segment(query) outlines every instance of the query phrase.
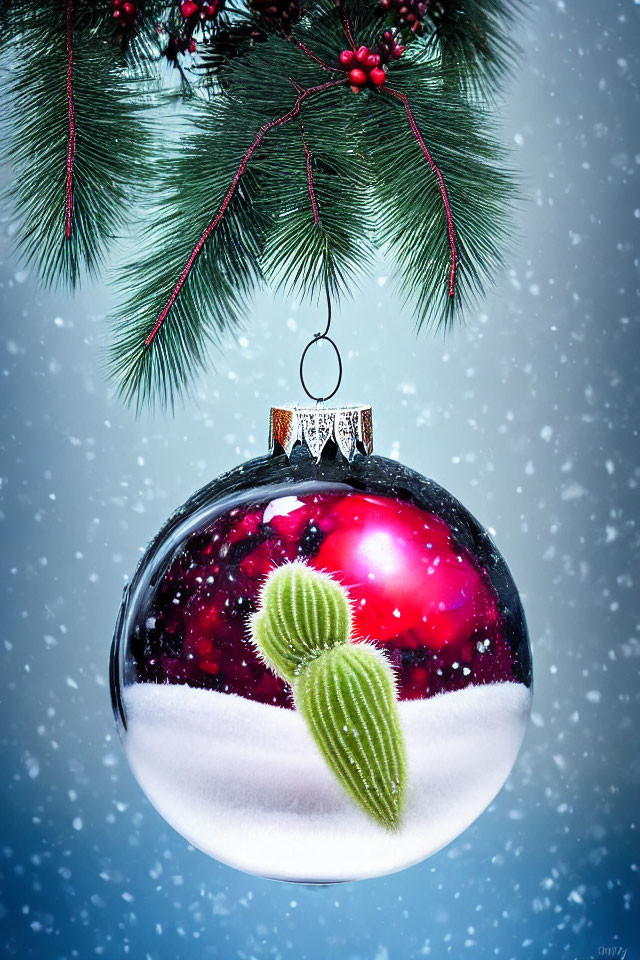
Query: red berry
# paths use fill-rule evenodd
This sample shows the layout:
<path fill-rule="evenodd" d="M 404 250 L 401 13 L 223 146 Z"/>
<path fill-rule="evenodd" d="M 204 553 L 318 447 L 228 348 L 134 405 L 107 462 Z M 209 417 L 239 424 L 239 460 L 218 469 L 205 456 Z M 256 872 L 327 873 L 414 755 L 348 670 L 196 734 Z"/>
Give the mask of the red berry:
<path fill-rule="evenodd" d="M 192 0 L 185 0 L 181 5 L 181 10 L 182 16 L 186 19 L 191 17 L 198 12 L 199 9 L 196 3 L 192 2 Z"/>
<path fill-rule="evenodd" d="M 366 73 L 362 70 L 358 68 L 353 68 L 349 74 L 349 78 L 352 84 L 358 87 L 364 86 L 367 82 L 367 77 Z"/>
<path fill-rule="evenodd" d="M 386 79 L 386 75 L 384 71 L 378 67 L 374 67 L 370 73 L 369 78 L 374 85 L 379 87 L 383 85 Z"/>
<path fill-rule="evenodd" d="M 113 0 L 113 5 L 115 9 L 119 8 L 122 4 L 123 0 Z"/>
<path fill-rule="evenodd" d="M 135 8 L 133 4 L 129 2 L 125 2 L 122 8 L 124 13 L 129 17 L 133 16 L 135 12 Z"/>
<path fill-rule="evenodd" d="M 121 18 L 122 14 L 121 14 L 120 10 L 116 9 L 115 11 L 114 9 L 113 16 L 116 20 L 117 19 Z"/>
<path fill-rule="evenodd" d="M 379 67 L 381 60 L 380 56 L 376 54 L 368 55 L 367 62 L 368 67 Z"/>
<path fill-rule="evenodd" d="M 340 55 L 340 61 L 345 67 L 351 64 L 355 58 L 355 53 L 351 50 L 343 50 Z"/>
<path fill-rule="evenodd" d="M 365 46 L 361 46 L 356 53 L 356 59 L 362 64 L 366 64 L 369 56 L 369 49 Z"/>

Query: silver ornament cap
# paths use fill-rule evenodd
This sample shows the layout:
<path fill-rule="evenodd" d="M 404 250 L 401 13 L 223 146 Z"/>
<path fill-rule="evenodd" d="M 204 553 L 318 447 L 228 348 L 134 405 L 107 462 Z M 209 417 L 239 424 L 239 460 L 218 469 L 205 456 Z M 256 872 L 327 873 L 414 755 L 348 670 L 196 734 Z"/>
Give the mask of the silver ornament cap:
<path fill-rule="evenodd" d="M 269 447 L 271 451 L 281 448 L 289 458 L 296 444 L 305 444 L 314 458 L 319 461 L 326 446 L 331 441 L 335 442 L 341 453 L 349 460 L 358 452 L 366 455 L 373 453 L 372 428 L 372 409 L 370 405 L 350 405 L 331 407 L 288 405 L 272 407 L 270 412 Z"/>

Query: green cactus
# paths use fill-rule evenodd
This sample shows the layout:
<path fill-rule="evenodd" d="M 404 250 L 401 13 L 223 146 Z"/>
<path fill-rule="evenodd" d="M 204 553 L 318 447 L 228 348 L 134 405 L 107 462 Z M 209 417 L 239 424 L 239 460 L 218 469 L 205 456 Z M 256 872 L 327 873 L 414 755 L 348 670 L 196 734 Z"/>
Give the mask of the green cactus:
<path fill-rule="evenodd" d="M 291 685 L 295 702 L 326 762 L 344 789 L 371 817 L 388 829 L 396 829 L 400 823 L 406 784 L 406 754 L 397 708 L 395 682 L 391 668 L 383 653 L 367 642 L 353 643 L 351 639 L 351 610 L 347 591 L 328 574 L 318 572 L 299 561 L 275 569 L 268 577 L 261 595 L 260 611 L 251 618 L 251 636 L 260 656 L 271 669 Z"/>

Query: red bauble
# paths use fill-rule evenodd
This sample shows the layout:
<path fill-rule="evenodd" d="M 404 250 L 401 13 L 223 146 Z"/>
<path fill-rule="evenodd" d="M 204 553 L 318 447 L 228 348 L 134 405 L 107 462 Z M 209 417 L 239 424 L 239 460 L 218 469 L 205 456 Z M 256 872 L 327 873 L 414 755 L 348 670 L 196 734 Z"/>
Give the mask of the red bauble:
<path fill-rule="evenodd" d="M 442 488 L 398 463 L 369 455 L 366 407 L 334 411 L 281 409 L 272 417 L 273 455 L 246 463 L 198 493 L 173 516 L 147 552 L 125 597 L 114 641 L 110 674 L 114 707 L 132 769 L 155 806 L 189 841 L 217 858 L 258 874 L 309 883 L 377 876 L 412 864 L 436 851 L 466 828 L 493 798 L 514 763 L 530 707 L 531 661 L 522 607 L 508 569 L 488 536 L 463 506 Z M 368 642 L 378 648 L 395 680 L 395 706 L 407 756 L 407 797 L 398 831 L 387 831 L 368 817 L 336 780 L 307 728 L 296 674 L 290 687 L 261 657 L 249 629 L 268 573 L 296 560 L 328 573 L 345 588 L 353 608 L 348 643 Z M 378 734 L 365 718 L 361 686 L 333 685 L 354 718 L 352 728 L 375 745 Z M 295 600 L 297 622 L 312 633 L 321 608 L 307 599 Z"/>
<path fill-rule="evenodd" d="M 383 497 L 353 495 L 340 501 L 333 509 L 333 522 L 339 525 L 323 542 L 313 561 L 314 566 L 332 573 L 347 587 L 354 602 L 355 624 L 358 636 L 382 642 L 402 637 L 404 645 L 430 648 L 435 651 L 452 644 L 462 648 L 482 622 L 498 623 L 494 598 L 480 572 L 452 541 L 451 532 L 443 521 L 408 504 L 396 504 Z"/>
<path fill-rule="evenodd" d="M 328 572 L 346 587 L 354 607 L 354 640 L 368 640 L 384 649 L 395 666 L 400 699 L 420 698 L 475 683 L 511 680 L 518 659 L 512 654 L 501 600 L 483 563 L 456 538 L 455 531 L 441 515 L 395 496 L 325 485 L 311 491 L 297 490 L 295 485 L 270 492 L 268 498 L 253 495 L 194 530 L 175 555 L 144 606 L 143 648 L 134 657 L 141 675 L 156 682 L 186 682 L 288 707 L 292 705 L 286 685 L 262 663 L 247 641 L 247 616 L 255 609 L 262 582 L 274 567 L 301 558 L 317 569 Z"/>

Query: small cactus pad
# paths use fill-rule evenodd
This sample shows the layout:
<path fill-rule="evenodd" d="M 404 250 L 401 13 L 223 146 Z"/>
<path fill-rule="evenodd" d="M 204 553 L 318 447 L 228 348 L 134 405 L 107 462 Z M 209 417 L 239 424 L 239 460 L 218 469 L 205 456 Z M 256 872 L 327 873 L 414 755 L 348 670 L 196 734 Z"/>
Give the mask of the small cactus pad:
<path fill-rule="evenodd" d="M 346 591 L 334 578 L 295 561 L 277 568 L 268 578 L 261 596 L 261 609 L 251 620 L 252 638 L 261 656 L 271 669 L 290 683 L 296 704 L 326 762 L 346 792 L 377 822 L 389 829 L 399 827 L 406 785 L 406 760 L 404 742 L 397 707 L 394 676 L 384 654 L 368 643 L 351 643 L 351 605 Z"/>
<path fill-rule="evenodd" d="M 291 684 L 298 675 L 302 667 L 321 652 L 337 644 L 349 642 L 351 629 L 351 612 L 348 596 L 343 587 L 328 575 L 314 570 L 300 561 L 277 567 L 268 577 L 262 591 L 260 612 L 253 617 L 251 625 L 252 638 L 262 658 L 272 670 Z"/>
<path fill-rule="evenodd" d="M 393 830 L 399 826 L 406 784 L 406 763 L 404 742 L 396 705 L 394 678 L 388 663 L 382 653 L 370 645 L 348 643 L 324 652 L 302 672 L 295 690 L 296 705 L 304 717 L 318 746 L 330 768 L 348 794 L 372 817 L 385 827 Z"/>

